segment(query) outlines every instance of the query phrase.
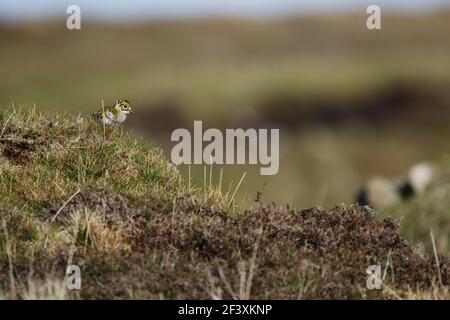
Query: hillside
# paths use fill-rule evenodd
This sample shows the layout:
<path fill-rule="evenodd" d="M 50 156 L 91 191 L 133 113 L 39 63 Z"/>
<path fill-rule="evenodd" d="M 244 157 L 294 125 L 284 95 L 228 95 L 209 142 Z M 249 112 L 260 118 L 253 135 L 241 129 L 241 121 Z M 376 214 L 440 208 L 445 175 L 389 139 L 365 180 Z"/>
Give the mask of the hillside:
<path fill-rule="evenodd" d="M 139 140 L 123 130 L 117 130 L 106 140 L 102 128 L 89 119 L 65 114 L 41 114 L 34 110 L 17 109 L 0 113 L 0 272 L 0 298 L 68 298 L 79 299 L 110 298 L 117 299 L 140 298 L 148 299 L 195 298 L 207 299 L 270 298 L 279 299 L 366 298 L 434 298 L 449 299 L 448 285 L 450 278 L 450 258 L 424 251 L 418 246 L 407 241 L 399 232 L 399 222 L 390 218 L 368 217 L 364 208 L 352 205 L 340 205 L 331 209 L 315 208 L 298 210 L 273 204 L 265 205 L 259 192 L 252 208 L 241 208 L 234 204 L 232 196 L 211 185 L 202 192 L 190 186 L 168 163 L 160 149 Z M 380 263 L 385 275 L 382 290 L 366 290 L 366 267 Z M 82 289 L 75 292 L 64 288 L 64 271 L 70 263 L 81 267 Z"/>

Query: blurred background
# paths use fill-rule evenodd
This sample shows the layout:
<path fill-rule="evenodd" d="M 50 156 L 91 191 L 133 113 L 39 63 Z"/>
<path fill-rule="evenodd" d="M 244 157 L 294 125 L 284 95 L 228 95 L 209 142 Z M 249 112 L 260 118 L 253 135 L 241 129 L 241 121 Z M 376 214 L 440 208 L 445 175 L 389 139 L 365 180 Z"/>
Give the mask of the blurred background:
<path fill-rule="evenodd" d="M 382 10 L 382 30 L 370 31 L 366 27 L 368 1 L 218 0 L 89 1 L 11 0 L 0 2 L 0 105 L 4 108 L 14 105 L 35 105 L 40 111 L 54 110 L 87 115 L 100 108 L 102 99 L 109 104 L 122 97 L 130 99 L 137 113 L 125 125 L 135 133 L 160 145 L 170 158 L 170 133 L 177 128 L 192 128 L 194 120 L 203 120 L 204 128 L 280 128 L 280 172 L 274 176 L 259 176 L 259 166 L 224 166 L 224 188 L 236 185 L 243 173 L 247 172 L 238 194 L 242 201 L 250 203 L 258 190 L 263 192 L 263 200 L 300 207 L 352 202 L 356 189 L 372 175 L 396 176 L 406 174 L 410 165 L 418 161 L 439 159 L 448 150 L 450 129 L 450 1 L 376 1 Z M 80 5 L 82 30 L 69 31 L 66 27 L 66 8 L 72 4 Z M 203 185 L 203 167 L 192 167 L 193 184 Z M 217 183 L 220 168 L 214 167 L 213 180 Z M 188 177 L 188 168 L 181 166 L 182 175 Z"/>

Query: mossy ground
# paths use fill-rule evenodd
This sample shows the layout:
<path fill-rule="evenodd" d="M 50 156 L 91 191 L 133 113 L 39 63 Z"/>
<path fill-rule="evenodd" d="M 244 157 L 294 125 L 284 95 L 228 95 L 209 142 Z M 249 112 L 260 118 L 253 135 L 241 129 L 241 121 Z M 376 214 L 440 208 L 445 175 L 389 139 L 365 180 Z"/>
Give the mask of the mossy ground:
<path fill-rule="evenodd" d="M 374 219 L 365 217 L 363 207 L 342 205 L 329 209 L 316 208 L 300 210 L 263 204 L 259 196 L 253 207 L 248 210 L 235 206 L 229 197 L 211 187 L 202 193 L 191 188 L 169 164 L 159 149 L 134 138 L 128 133 L 119 129 L 106 139 L 103 129 L 89 119 L 64 115 L 45 115 L 23 109 L 0 113 L 0 295 L 4 298 L 63 298 L 88 299 L 109 298 L 118 299 L 141 298 L 160 299 L 183 298 L 219 299 L 272 298 L 276 299 L 323 298 L 436 298 L 449 299 L 449 258 L 423 252 L 400 235 L 398 223 L 390 218 Z M 366 267 L 379 263 L 383 266 L 384 278 L 382 290 L 367 290 L 366 285 Z M 82 290 L 67 290 L 63 281 L 67 264 L 78 264 L 82 273 Z"/>

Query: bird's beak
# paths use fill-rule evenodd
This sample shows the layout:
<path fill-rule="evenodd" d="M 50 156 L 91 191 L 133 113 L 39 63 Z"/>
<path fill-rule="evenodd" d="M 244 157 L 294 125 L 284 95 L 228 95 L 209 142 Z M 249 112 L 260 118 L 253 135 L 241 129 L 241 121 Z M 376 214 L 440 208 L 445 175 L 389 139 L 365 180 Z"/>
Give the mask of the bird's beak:
<path fill-rule="evenodd" d="M 132 110 L 130 110 L 130 113 L 136 113 Z"/>

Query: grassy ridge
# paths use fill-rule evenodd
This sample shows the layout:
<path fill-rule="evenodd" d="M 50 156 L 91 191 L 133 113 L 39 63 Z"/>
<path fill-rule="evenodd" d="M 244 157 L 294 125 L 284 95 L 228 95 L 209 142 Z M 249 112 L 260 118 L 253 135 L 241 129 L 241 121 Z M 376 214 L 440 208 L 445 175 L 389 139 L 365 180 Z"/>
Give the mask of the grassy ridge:
<path fill-rule="evenodd" d="M 159 149 L 135 139 L 124 131 L 118 130 L 105 140 L 103 129 L 88 119 L 66 115 L 44 115 L 22 109 L 0 115 L 0 218 L 2 226 L 0 239 L 0 297 L 7 298 L 148 298 L 156 299 L 179 298 L 400 298 L 449 298 L 447 286 L 450 276 L 448 257 L 428 254 L 408 243 L 399 233 L 399 225 L 392 219 L 375 220 L 367 217 L 363 208 L 355 206 L 339 206 L 329 210 L 320 208 L 297 210 L 263 204 L 260 195 L 253 207 L 247 210 L 233 206 L 231 199 L 212 187 L 202 194 L 187 185 L 163 157 Z M 365 289 L 367 265 L 380 263 L 384 265 L 389 263 L 382 291 L 372 291 Z M 79 265 L 82 271 L 82 291 L 69 291 L 64 284 L 65 267 L 72 263 Z"/>
<path fill-rule="evenodd" d="M 102 188 L 115 190 L 136 201 L 150 194 L 161 197 L 165 194 L 176 193 L 178 189 L 182 190 L 181 178 L 167 165 L 160 149 L 141 143 L 124 131 L 115 130 L 113 139 L 105 139 L 102 127 L 94 124 L 91 119 L 64 115 L 43 116 L 33 111 L 22 110 L 1 114 L 3 127 L 1 139 L 3 154 L 1 160 L 2 184 L 2 205 L 19 207 L 25 211 L 38 208 L 62 198 L 66 198 L 80 188 Z"/>

